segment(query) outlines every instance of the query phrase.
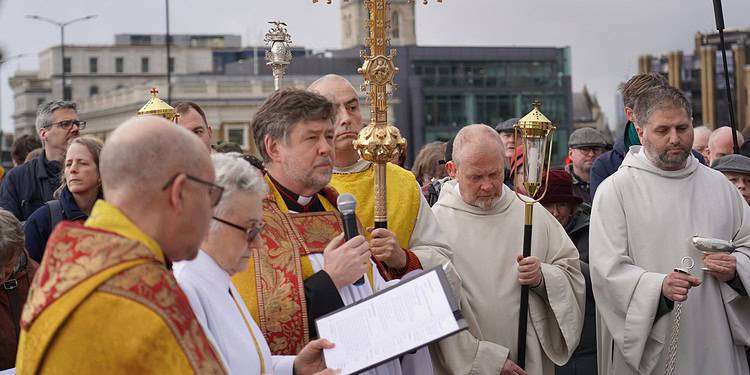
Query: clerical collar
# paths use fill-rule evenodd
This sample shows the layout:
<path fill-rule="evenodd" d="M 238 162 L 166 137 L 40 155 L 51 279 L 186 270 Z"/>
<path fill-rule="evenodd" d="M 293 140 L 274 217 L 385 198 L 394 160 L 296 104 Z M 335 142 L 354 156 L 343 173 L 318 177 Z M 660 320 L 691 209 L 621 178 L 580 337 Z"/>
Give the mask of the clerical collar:
<path fill-rule="evenodd" d="M 334 166 L 333 173 L 342 174 L 347 174 L 358 173 L 363 171 L 370 167 L 371 162 L 367 161 L 363 159 L 359 159 L 357 162 L 349 166 L 339 168 Z"/>
<path fill-rule="evenodd" d="M 302 196 L 293 192 L 282 185 L 269 174 L 268 175 L 271 181 L 279 192 L 287 207 L 291 211 L 302 213 L 305 212 L 320 212 L 325 210 L 322 204 L 316 194 L 311 197 Z"/>

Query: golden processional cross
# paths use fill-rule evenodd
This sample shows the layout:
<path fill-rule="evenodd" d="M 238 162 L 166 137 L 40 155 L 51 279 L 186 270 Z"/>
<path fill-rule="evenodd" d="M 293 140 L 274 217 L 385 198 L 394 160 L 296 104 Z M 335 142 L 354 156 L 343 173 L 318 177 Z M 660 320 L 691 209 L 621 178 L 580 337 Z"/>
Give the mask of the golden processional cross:
<path fill-rule="evenodd" d="M 406 143 L 405 139 L 401 137 L 399 130 L 388 122 L 388 101 L 393 91 L 396 87 L 393 81 L 398 69 L 394 64 L 393 60 L 396 55 L 396 49 L 390 49 L 390 0 L 363 0 L 368 10 L 369 18 L 365 25 L 368 35 L 364 42 L 366 50 L 359 52 L 364 64 L 357 70 L 363 77 L 362 90 L 367 92 L 370 106 L 370 123 L 359 134 L 358 139 L 354 141 L 354 145 L 362 158 L 373 163 L 375 167 L 375 208 L 374 219 L 375 228 L 387 228 L 386 163 L 404 151 Z M 422 0 L 423 4 L 427 4 L 429 0 Z M 331 0 L 326 0 L 327 4 L 331 4 Z M 313 0 L 314 4 L 320 0 Z"/>

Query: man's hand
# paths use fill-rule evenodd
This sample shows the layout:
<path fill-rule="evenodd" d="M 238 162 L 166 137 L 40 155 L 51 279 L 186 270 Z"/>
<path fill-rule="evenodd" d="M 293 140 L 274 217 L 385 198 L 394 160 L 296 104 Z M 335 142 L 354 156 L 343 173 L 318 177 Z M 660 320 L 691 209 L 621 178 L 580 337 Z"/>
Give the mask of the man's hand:
<path fill-rule="evenodd" d="M 330 349 L 334 347 L 334 344 L 324 339 L 320 339 L 309 342 L 305 347 L 303 347 L 294 360 L 294 373 L 298 375 L 312 375 L 324 370 L 325 370 L 325 362 L 322 355 L 324 349 Z M 327 374 L 327 372 L 322 372 L 322 374 Z"/>
<path fill-rule="evenodd" d="M 333 281 L 337 289 L 344 287 L 353 283 L 364 275 L 368 269 L 370 256 L 369 245 L 364 237 L 359 235 L 344 243 L 344 233 L 333 239 L 326 247 L 324 251 L 324 265 L 323 269 Z"/>
<path fill-rule="evenodd" d="M 540 285 L 542 281 L 541 261 L 536 256 L 530 256 L 525 258 L 521 255 L 518 255 L 517 259 L 518 265 L 518 271 L 519 275 L 518 279 L 521 285 L 526 285 L 532 287 L 536 287 Z"/>
<path fill-rule="evenodd" d="M 375 258 L 390 267 L 398 270 L 407 266 L 407 257 L 405 253 L 400 247 L 395 233 L 383 228 L 374 229 L 371 227 L 366 229 L 371 233 L 371 252 Z"/>
<path fill-rule="evenodd" d="M 527 373 L 520 367 L 512 361 L 509 359 L 507 359 L 502 369 L 501 370 L 500 375 L 527 375 Z"/>
<path fill-rule="evenodd" d="M 703 256 L 703 264 L 709 269 L 708 273 L 717 279 L 723 282 L 728 282 L 733 280 L 736 276 L 736 258 L 730 254 L 726 253 L 710 253 Z"/>
<path fill-rule="evenodd" d="M 676 271 L 668 274 L 662 284 L 662 294 L 668 299 L 675 302 L 684 302 L 687 298 L 688 292 L 691 287 L 700 285 L 700 280 L 696 277 Z"/>

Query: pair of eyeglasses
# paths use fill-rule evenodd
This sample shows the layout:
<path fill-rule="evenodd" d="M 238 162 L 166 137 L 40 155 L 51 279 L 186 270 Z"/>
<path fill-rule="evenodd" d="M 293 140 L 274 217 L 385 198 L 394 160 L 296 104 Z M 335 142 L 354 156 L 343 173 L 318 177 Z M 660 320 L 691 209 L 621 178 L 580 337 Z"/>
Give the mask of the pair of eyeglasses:
<path fill-rule="evenodd" d="M 212 207 L 216 207 L 220 201 L 223 194 L 224 188 L 212 183 L 190 175 L 185 173 L 186 178 L 191 181 L 207 186 L 209 189 L 209 194 L 211 201 Z M 178 173 L 168 180 L 166 184 L 164 185 L 162 190 L 166 190 L 172 184 L 173 184 L 177 177 L 183 173 Z"/>
<path fill-rule="evenodd" d="M 221 223 L 244 232 L 246 233 L 246 238 L 248 243 L 252 243 L 265 227 L 265 223 L 262 223 L 252 228 L 245 228 L 241 226 L 214 216 L 213 215 L 213 219 Z"/>
<path fill-rule="evenodd" d="M 44 128 L 50 128 L 56 126 L 60 127 L 61 129 L 68 130 L 74 125 L 80 130 L 81 130 L 85 129 L 86 125 L 86 121 L 74 120 L 66 120 L 50 124 Z"/>

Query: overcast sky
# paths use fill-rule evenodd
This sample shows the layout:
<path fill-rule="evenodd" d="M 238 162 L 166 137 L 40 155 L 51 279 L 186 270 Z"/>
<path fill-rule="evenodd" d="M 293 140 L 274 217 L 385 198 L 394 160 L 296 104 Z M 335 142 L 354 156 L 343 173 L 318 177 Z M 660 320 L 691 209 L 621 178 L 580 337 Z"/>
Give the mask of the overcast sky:
<path fill-rule="evenodd" d="M 483 46 L 570 46 L 572 50 L 572 75 L 574 92 L 586 85 L 597 96 L 612 124 L 614 117 L 616 85 L 637 71 L 637 56 L 644 53 L 659 54 L 674 50 L 692 51 L 695 33 L 715 30 L 712 0 L 445 0 L 441 5 L 432 0 L 426 7 L 417 0 L 417 40 L 420 45 Z M 0 72 L 2 99 L 2 128 L 11 131 L 10 115 L 14 108 L 7 79 L 17 69 L 37 69 L 36 53 L 59 42 L 59 31 L 51 25 L 23 18 L 27 14 L 36 14 L 59 20 L 66 20 L 90 14 L 98 14 L 97 19 L 70 26 L 66 31 L 66 44 L 113 44 L 115 33 L 164 33 L 164 2 L 156 0 L 46 0 L 3 0 L 0 6 L 0 46 L 8 56 L 28 52 L 30 56 L 5 64 Z M 229 33 L 242 35 L 244 44 L 256 43 L 267 28 L 267 20 L 278 19 L 286 21 L 295 44 L 318 50 L 336 48 L 340 45 L 339 0 L 330 5 L 303 0 L 171 0 L 171 33 Z M 750 28 L 750 0 L 724 0 L 725 23 L 728 28 Z"/>

